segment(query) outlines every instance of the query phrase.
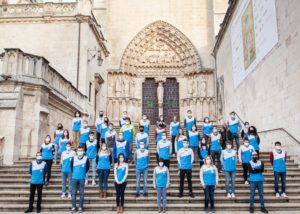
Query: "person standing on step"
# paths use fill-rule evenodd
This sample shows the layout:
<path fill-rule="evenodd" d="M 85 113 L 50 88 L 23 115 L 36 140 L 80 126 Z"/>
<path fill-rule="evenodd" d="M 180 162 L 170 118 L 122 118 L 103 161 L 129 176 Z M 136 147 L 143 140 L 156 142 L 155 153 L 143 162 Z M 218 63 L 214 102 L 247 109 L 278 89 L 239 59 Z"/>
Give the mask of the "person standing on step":
<path fill-rule="evenodd" d="M 129 152 L 129 146 L 127 142 L 124 138 L 123 133 L 120 132 L 119 135 L 119 139 L 115 142 L 113 152 L 114 163 L 116 163 L 118 158 L 120 154 L 124 154 L 122 155 L 124 156 L 126 161 L 127 161 Z"/>
<path fill-rule="evenodd" d="M 241 132 L 241 137 L 243 140 L 247 138 L 248 138 L 249 123 L 249 122 L 246 121 L 244 124 L 244 127 Z"/>
<path fill-rule="evenodd" d="M 232 142 L 230 141 L 226 141 L 226 149 L 222 150 L 221 157 L 220 159 L 224 170 L 225 178 L 225 186 L 227 198 L 235 198 L 235 184 L 236 172 L 237 154 L 236 150 L 232 149 Z"/>
<path fill-rule="evenodd" d="M 215 188 L 217 187 L 218 183 L 218 171 L 215 165 L 214 166 L 212 160 L 211 156 L 207 156 L 204 161 L 204 165 L 201 167 L 200 172 L 200 178 L 201 184 L 203 188 L 205 197 L 204 204 L 204 209 L 205 213 L 208 213 L 209 211 L 208 205 L 210 201 L 210 208 L 211 212 L 215 213 L 214 200 L 214 196 Z"/>
<path fill-rule="evenodd" d="M 84 148 L 80 146 L 77 149 L 77 155 L 75 155 L 71 161 L 72 182 L 72 207 L 71 211 L 72 213 L 76 212 L 76 201 L 77 191 L 79 191 L 80 198 L 79 203 L 78 211 L 80 214 L 83 210 L 84 200 L 84 192 L 85 184 L 86 174 L 89 168 L 89 162 L 87 158 L 84 154 Z"/>
<path fill-rule="evenodd" d="M 252 158 L 252 153 L 256 150 L 254 150 L 253 146 L 249 145 L 249 141 L 246 139 L 243 144 L 243 145 L 240 146 L 238 153 L 239 162 L 242 163 L 243 171 L 243 176 L 245 184 L 249 184 L 248 179 L 248 171 L 249 173 L 248 164 L 249 162 Z"/>
<path fill-rule="evenodd" d="M 54 133 L 54 139 L 53 144 L 55 148 L 54 157 L 54 163 L 56 166 L 57 162 L 59 149 L 59 141 L 63 134 L 63 126 L 60 122 L 59 124 L 58 122 L 57 129 Z"/>
<path fill-rule="evenodd" d="M 95 124 L 96 127 L 97 141 L 99 145 L 101 138 L 101 126 L 104 121 L 104 114 L 102 110 L 99 112 L 99 118 L 97 118 Z"/>
<path fill-rule="evenodd" d="M 175 150 L 176 154 L 182 147 L 183 149 L 183 143 L 184 139 L 188 139 L 187 138 L 184 134 L 184 132 L 182 128 L 179 128 L 178 130 L 178 134 L 175 140 Z"/>
<path fill-rule="evenodd" d="M 84 148 L 84 151 L 86 151 L 86 143 L 89 139 L 90 128 L 88 127 L 88 123 L 85 119 L 83 122 L 83 126 L 84 127 L 80 128 L 79 146 L 80 146 Z"/>
<path fill-rule="evenodd" d="M 234 111 L 230 113 L 230 117 L 228 121 L 227 122 L 227 126 L 229 130 L 230 137 L 228 138 L 233 142 L 234 140 L 236 145 L 236 149 L 238 152 L 240 144 L 239 143 L 239 134 L 238 134 L 241 128 L 241 126 L 240 121 L 236 118 L 236 114 Z"/>
<path fill-rule="evenodd" d="M 158 212 L 161 213 L 161 212 L 165 213 L 166 212 L 167 202 L 167 198 L 166 200 L 167 194 L 167 189 L 168 189 L 170 185 L 170 181 L 169 168 L 164 165 L 164 161 L 163 159 L 159 159 L 158 162 L 158 164 L 153 171 L 153 188 L 156 189 L 157 193 L 157 202 Z"/>
<path fill-rule="evenodd" d="M 69 135 L 69 132 L 66 128 L 63 132 L 63 136 L 60 138 L 59 143 L 59 152 L 60 156 L 65 150 L 66 152 L 66 146 L 69 141 L 71 144 L 72 140 Z"/>
<path fill-rule="evenodd" d="M 163 125 L 161 126 L 165 128 L 166 127 L 166 123 L 165 123 L 163 115 L 160 115 L 158 121 L 156 122 L 156 126 L 158 126 Z"/>
<path fill-rule="evenodd" d="M 125 157 L 123 153 L 118 156 L 118 160 L 114 167 L 114 183 L 116 191 L 116 200 L 117 212 L 119 213 L 123 213 L 124 209 L 124 199 L 125 191 L 127 183 L 128 169 L 128 165 L 125 161 Z"/>
<path fill-rule="evenodd" d="M 109 123 L 109 130 L 106 132 L 105 137 L 105 142 L 107 146 L 107 147 L 110 151 L 111 154 L 114 154 L 114 146 L 118 138 L 118 135 L 115 129 L 114 128 L 113 123 Z M 114 162 L 114 158 L 112 158 L 113 164 Z"/>
<path fill-rule="evenodd" d="M 219 173 L 221 170 L 220 156 L 221 154 L 221 136 L 216 126 L 213 127 L 213 132 L 210 136 L 210 152 L 214 165 L 217 165 L 218 171 Z"/>
<path fill-rule="evenodd" d="M 162 133 L 165 133 L 166 132 L 166 128 L 165 128 L 164 124 L 160 123 L 162 124 L 160 124 L 155 128 L 154 133 L 154 138 L 156 142 L 156 145 L 162 138 Z"/>
<path fill-rule="evenodd" d="M 257 133 L 257 131 L 256 127 L 252 126 L 250 126 L 249 129 L 247 137 L 249 141 L 249 144 L 253 146 L 255 150 L 258 155 L 259 158 L 259 153 L 260 149 L 259 145 L 260 143 L 260 139 Z"/>
<path fill-rule="evenodd" d="M 146 117 L 148 116 L 144 114 L 142 117 L 141 121 L 140 119 L 139 127 L 139 129 L 141 125 L 142 126 L 144 127 L 144 132 L 148 134 L 149 135 L 150 124 L 150 120 Z"/>
<path fill-rule="evenodd" d="M 286 151 L 282 150 L 281 142 L 276 141 L 278 142 L 275 142 L 275 147 L 273 151 L 271 152 L 270 153 L 270 162 L 273 167 L 274 177 L 274 186 L 276 197 L 278 198 L 280 197 L 279 188 L 279 176 L 281 180 L 281 196 L 285 198 L 287 198 L 288 197 L 286 193 Z"/>
<path fill-rule="evenodd" d="M 61 198 L 65 198 L 66 196 L 66 180 L 68 176 L 68 198 L 71 198 L 72 190 L 72 178 L 71 165 L 71 161 L 76 154 L 76 152 L 72 150 L 70 141 L 68 142 L 66 146 L 66 151 L 62 152 L 61 157 L 61 166 L 62 184 L 62 193 Z"/>
<path fill-rule="evenodd" d="M 191 110 L 188 110 L 187 113 L 187 115 L 185 119 L 184 120 L 184 126 L 186 130 L 187 139 L 188 138 L 189 138 L 188 134 L 191 129 L 193 124 L 197 125 L 196 124 L 196 119 L 193 115 Z"/>
<path fill-rule="evenodd" d="M 136 197 L 139 197 L 140 195 L 140 183 L 141 177 L 143 174 L 143 196 L 146 197 L 148 196 L 147 189 L 147 184 L 148 170 L 150 155 L 149 151 L 145 146 L 144 141 L 140 142 L 140 146 L 136 151 L 135 155 L 136 169 Z"/>
<path fill-rule="evenodd" d="M 33 160 L 30 164 L 29 168 L 29 172 L 31 176 L 30 185 L 30 187 L 29 208 L 23 212 L 25 213 L 29 213 L 33 211 L 33 206 L 35 194 L 36 189 L 37 191 L 37 202 L 36 213 L 40 213 L 41 210 L 42 194 L 43 185 L 45 180 L 45 175 L 47 171 L 47 167 L 46 162 L 42 161 L 42 155 L 39 151 L 37 154 L 36 152 L 36 160 Z"/>
<path fill-rule="evenodd" d="M 126 120 L 126 119 L 128 116 L 127 115 L 127 111 L 123 111 L 122 116 L 122 118 L 120 118 L 119 123 L 120 129 L 124 124 L 125 126 Z"/>
<path fill-rule="evenodd" d="M 206 139 L 208 139 L 208 138 L 212 133 L 213 129 L 213 125 L 212 124 L 209 120 L 209 117 L 205 117 L 204 120 L 204 122 L 202 126 L 203 137 Z"/>
<path fill-rule="evenodd" d="M 129 117 L 128 116 L 125 120 L 125 125 L 122 126 L 120 130 L 120 133 L 123 133 L 124 138 L 128 145 L 129 149 L 128 158 L 130 161 L 131 163 L 132 159 L 132 153 L 133 147 L 134 137 L 136 133 L 134 126 L 131 123 L 131 121 Z"/>
<path fill-rule="evenodd" d="M 139 128 L 139 132 L 137 133 L 135 138 L 136 142 L 136 148 L 139 149 L 140 147 L 140 143 L 143 142 L 144 142 L 144 145 L 145 149 L 148 149 L 149 143 L 149 137 L 147 133 L 145 132 L 144 128 L 145 127 L 140 125 Z"/>
<path fill-rule="evenodd" d="M 51 169 L 53 161 L 53 154 L 55 150 L 53 143 L 51 143 L 51 139 L 50 135 L 47 135 L 44 142 L 41 147 L 40 150 L 40 151 L 42 155 L 42 160 L 46 163 L 47 167 L 47 173 L 46 171 L 47 177 L 47 178 L 45 182 L 45 186 L 48 186 L 51 176 Z"/>
<path fill-rule="evenodd" d="M 228 139 L 228 132 L 226 124 L 222 125 L 220 130 L 221 140 L 221 145 L 222 149 L 225 149 L 226 147 L 226 142 Z"/>
<path fill-rule="evenodd" d="M 200 166 L 201 168 L 204 163 L 205 158 L 209 155 L 209 147 L 207 141 L 204 137 L 202 137 L 201 142 L 199 145 L 199 154 Z"/>
<path fill-rule="evenodd" d="M 181 127 L 180 123 L 181 122 L 177 121 L 177 117 L 175 116 L 174 115 L 173 120 L 170 124 L 170 132 L 171 136 L 172 148 L 172 155 L 175 156 L 176 156 L 175 147 L 175 141 L 178 134 L 179 130 Z"/>
<path fill-rule="evenodd" d="M 256 188 L 258 190 L 259 194 L 260 202 L 261 212 L 266 213 L 268 213 L 264 205 L 264 185 L 263 187 L 264 179 L 263 173 L 264 171 L 264 163 L 258 158 L 258 154 L 254 151 L 252 154 L 252 160 L 248 163 L 248 167 L 250 175 L 249 177 L 250 185 L 250 213 L 254 213 L 254 201 Z"/>
<path fill-rule="evenodd" d="M 189 144 L 187 140 L 188 139 L 185 139 L 183 145 L 185 146 L 179 150 L 177 154 L 177 158 L 180 174 L 179 172 L 180 179 L 179 198 L 182 198 L 183 196 L 184 183 L 185 175 L 187 176 L 188 185 L 189 191 L 189 196 L 192 198 L 194 198 L 193 190 L 192 185 L 192 165 L 194 161 L 194 153 L 192 149 L 190 147 L 189 149 Z M 191 139 L 191 134 L 190 137 Z"/>
<path fill-rule="evenodd" d="M 200 134 L 197 130 L 197 128 L 195 124 L 193 124 L 191 130 L 190 132 L 189 130 L 189 147 L 193 150 L 194 156 L 194 163 L 197 162 L 198 164 L 199 160 L 198 152 L 200 139 Z"/>
<path fill-rule="evenodd" d="M 83 120 L 81 116 L 81 113 L 78 111 L 77 110 L 74 114 L 74 117 L 72 121 L 73 140 L 74 145 L 73 143 L 74 148 L 77 148 L 79 143 L 79 140 L 80 130 L 83 125 Z"/>
<path fill-rule="evenodd" d="M 106 117 L 104 117 L 104 122 L 102 123 L 100 128 L 101 132 L 101 143 L 104 143 L 105 141 L 105 137 L 107 132 L 109 128 L 109 119 Z"/>
<path fill-rule="evenodd" d="M 89 164 L 92 168 L 92 185 L 95 186 L 96 184 L 96 180 L 95 182 L 96 176 L 97 165 L 96 162 L 96 157 L 99 149 L 97 141 L 97 139 L 95 139 L 95 133 L 92 131 L 90 131 L 89 135 L 89 139 L 86 143 L 86 155 L 88 159 L 89 163 Z M 87 170 L 86 176 L 85 185 L 88 185 L 89 169 Z"/>
<path fill-rule="evenodd" d="M 158 159 L 163 159 L 164 161 L 164 165 L 168 168 L 169 168 L 170 162 L 170 158 L 172 150 L 172 145 L 170 141 L 168 140 L 167 139 L 166 132 L 162 133 L 162 138 L 157 144 L 157 149 Z"/>
<path fill-rule="evenodd" d="M 110 168 L 112 163 L 112 159 L 111 152 L 109 148 L 106 143 L 102 143 L 96 157 L 97 171 L 98 175 L 99 183 L 98 182 L 99 188 L 100 198 L 106 198 L 108 194 L 107 189 L 108 191 L 108 179 L 110 172 Z"/>

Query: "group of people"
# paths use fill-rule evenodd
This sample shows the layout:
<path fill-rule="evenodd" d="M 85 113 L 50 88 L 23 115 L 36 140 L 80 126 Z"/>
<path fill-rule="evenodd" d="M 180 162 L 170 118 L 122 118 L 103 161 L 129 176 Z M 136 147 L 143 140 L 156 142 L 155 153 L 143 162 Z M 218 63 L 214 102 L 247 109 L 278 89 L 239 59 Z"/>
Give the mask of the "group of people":
<path fill-rule="evenodd" d="M 226 194 L 227 198 L 235 198 L 235 182 L 237 162 L 242 163 L 244 183 L 250 186 L 250 212 L 254 213 L 254 197 L 256 189 L 258 189 L 260 200 L 261 212 L 268 213 L 264 205 L 263 181 L 264 164 L 259 158 L 259 148 L 260 140 L 255 127 L 245 121 L 243 129 L 235 113 L 231 112 L 228 122 L 220 130 L 206 117 L 201 125 L 202 133 L 198 129 L 197 120 L 189 109 L 183 125 L 186 132 L 175 116 L 169 126 L 169 138 L 167 132 L 167 125 L 162 117 L 157 121 L 154 132 L 155 142 L 149 142 L 150 122 L 144 114 L 138 125 L 138 134 L 125 110 L 119 122 L 120 130 L 118 134 L 113 125 L 101 110 L 95 124 L 96 132 L 91 131 L 86 120 L 82 119 L 80 112 L 75 112 L 72 127 L 73 137 L 69 136 L 69 131 L 59 124 L 54 134 L 54 140 L 51 142 L 51 136 L 47 135 L 39 151 L 36 155 L 36 159 L 31 162 L 29 169 L 31 176 L 29 208 L 24 213 L 33 212 L 34 195 L 37 188 L 38 201 L 36 210 L 38 214 L 41 210 L 42 193 L 43 185 L 48 186 L 51 178 L 51 163 L 58 164 L 58 154 L 60 158 L 62 187 L 62 198 L 69 197 L 72 201 L 71 212 L 82 212 L 84 207 L 84 187 L 89 184 L 89 172 L 92 171 L 92 178 L 91 185 L 96 186 L 96 176 L 98 176 L 99 197 L 104 198 L 108 197 L 108 179 L 112 167 L 114 174 L 114 184 L 116 192 L 116 205 L 118 213 L 122 213 L 124 209 L 124 199 L 127 182 L 129 166 L 135 167 L 136 173 L 136 197 L 140 197 L 140 181 L 143 176 L 143 196 L 148 197 L 147 185 L 150 155 L 150 143 L 156 146 L 157 165 L 153 170 L 153 187 L 157 193 L 157 204 L 158 212 L 166 213 L 167 205 L 167 190 L 170 185 L 170 161 L 173 156 L 177 158 L 177 165 L 180 181 L 178 197 L 182 199 L 183 195 L 185 177 L 187 177 L 189 196 L 194 198 L 192 179 L 192 172 L 195 165 L 200 164 L 200 182 L 204 192 L 204 212 L 215 212 L 214 199 L 214 192 L 219 182 L 219 174 L 224 172 Z M 273 166 L 275 181 L 274 187 L 276 197 L 287 197 L 285 190 L 286 174 L 286 153 L 282 148 L 280 142 L 276 142 L 274 150 L 270 154 L 270 161 Z M 78 191 L 80 200 L 77 209 L 76 198 Z M 281 178 L 282 190 L 279 194 L 279 178 Z M 240 146 L 240 132 L 243 142 Z"/>

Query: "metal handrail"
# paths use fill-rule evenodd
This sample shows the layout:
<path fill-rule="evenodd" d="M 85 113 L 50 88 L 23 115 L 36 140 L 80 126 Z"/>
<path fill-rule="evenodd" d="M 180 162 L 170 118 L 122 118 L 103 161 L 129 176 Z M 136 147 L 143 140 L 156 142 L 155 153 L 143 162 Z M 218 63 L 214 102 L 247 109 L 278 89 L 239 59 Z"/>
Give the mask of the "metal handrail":
<path fill-rule="evenodd" d="M 300 144 L 300 141 L 295 138 L 292 134 L 285 129 L 283 128 L 274 128 L 276 129 L 272 129 L 260 131 L 257 133 L 265 133 L 275 131 L 283 131 L 290 137 L 299 144 Z"/>

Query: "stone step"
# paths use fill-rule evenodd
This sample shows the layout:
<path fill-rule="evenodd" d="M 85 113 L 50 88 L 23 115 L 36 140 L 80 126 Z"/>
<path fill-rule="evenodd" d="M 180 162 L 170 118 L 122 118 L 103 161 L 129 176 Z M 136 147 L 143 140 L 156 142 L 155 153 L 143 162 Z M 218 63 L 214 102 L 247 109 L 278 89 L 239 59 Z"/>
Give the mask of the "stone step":
<path fill-rule="evenodd" d="M 195 204 L 188 203 L 182 204 L 184 203 L 177 203 L 173 204 L 168 204 L 168 211 L 184 211 L 188 210 L 190 211 L 203 210 L 203 204 L 199 203 L 193 203 Z M 215 205 L 216 210 L 223 211 L 240 211 L 249 210 L 249 203 L 220 203 Z M 265 206 L 271 211 L 275 211 L 300 210 L 300 203 L 282 203 L 266 203 Z M 125 211 L 130 211 L 157 210 L 156 204 L 145 204 L 144 203 L 142 207 L 139 203 L 125 203 Z M 107 203 L 103 204 L 85 204 L 85 211 L 96 211 L 103 210 L 112 211 L 116 210 L 115 203 Z M 69 211 L 71 207 L 71 203 L 68 205 L 63 204 L 43 203 L 42 206 L 43 211 Z M 0 211 L 4 212 L 13 211 L 23 211 L 29 206 L 26 204 L 17 204 L 19 205 L 11 204 L 0 204 Z M 259 206 L 256 202 L 255 209 L 259 210 Z"/>

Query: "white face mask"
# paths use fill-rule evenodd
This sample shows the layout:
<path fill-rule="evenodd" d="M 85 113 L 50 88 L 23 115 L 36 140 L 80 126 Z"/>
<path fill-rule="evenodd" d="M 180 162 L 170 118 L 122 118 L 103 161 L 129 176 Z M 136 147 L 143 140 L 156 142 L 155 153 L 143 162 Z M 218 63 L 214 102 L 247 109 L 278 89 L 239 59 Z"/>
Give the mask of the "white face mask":
<path fill-rule="evenodd" d="M 235 115 L 231 115 L 230 117 L 233 121 L 235 119 Z"/>
<path fill-rule="evenodd" d="M 145 116 L 143 116 L 143 120 L 146 120 L 148 118 Z"/>
<path fill-rule="evenodd" d="M 205 150 L 206 148 L 206 146 L 204 146 L 201 148 Z"/>
<path fill-rule="evenodd" d="M 113 127 L 111 126 L 110 125 L 109 130 L 113 130 Z"/>
<path fill-rule="evenodd" d="M 123 113 L 123 118 L 127 117 L 127 113 Z"/>
<path fill-rule="evenodd" d="M 275 146 L 276 151 L 277 150 L 281 150 L 281 146 Z"/>
<path fill-rule="evenodd" d="M 232 145 L 226 145 L 227 150 L 228 149 L 231 149 L 232 147 Z"/>
<path fill-rule="evenodd" d="M 85 123 L 84 122 L 83 126 L 86 127 L 89 125 Z"/>
<path fill-rule="evenodd" d="M 188 144 L 184 143 L 184 148 L 188 148 Z"/>
<path fill-rule="evenodd" d="M 106 146 L 102 146 L 102 150 L 105 151 L 106 151 Z"/>
<path fill-rule="evenodd" d="M 140 148 L 143 149 L 145 148 L 144 145 L 140 145 Z"/>
<path fill-rule="evenodd" d="M 119 160 L 121 164 L 122 163 L 124 162 L 124 158 L 120 158 Z"/>
<path fill-rule="evenodd" d="M 162 136 L 162 139 L 165 140 L 166 140 L 166 136 Z"/>
<path fill-rule="evenodd" d="M 247 148 L 249 145 L 249 143 L 244 143 L 244 144 Z"/>
<path fill-rule="evenodd" d="M 126 126 L 127 125 L 131 123 L 128 121 L 125 122 Z"/>
<path fill-rule="evenodd" d="M 51 142 L 50 141 L 50 138 L 46 138 L 45 141 L 47 143 Z"/>
<path fill-rule="evenodd" d="M 206 162 L 207 164 L 211 164 L 211 160 L 209 159 L 207 159 Z"/>
<path fill-rule="evenodd" d="M 192 127 L 192 130 L 195 131 L 197 129 L 194 127 Z"/>
<path fill-rule="evenodd" d="M 124 139 L 122 134 L 121 136 L 120 134 L 119 139 L 120 140 L 122 141 Z"/>
<path fill-rule="evenodd" d="M 164 163 L 163 162 L 159 162 L 159 166 L 162 167 L 164 166 Z"/>
<path fill-rule="evenodd" d="M 69 146 L 65 148 L 68 150 L 66 151 L 70 151 L 71 149 L 71 147 Z"/>
<path fill-rule="evenodd" d="M 205 119 L 205 123 L 208 123 L 210 121 L 207 119 Z"/>
<path fill-rule="evenodd" d="M 38 156 L 35 158 L 39 161 L 42 160 L 42 156 Z"/>
<path fill-rule="evenodd" d="M 218 130 L 217 129 L 213 129 L 213 133 L 216 134 L 218 133 Z"/>
<path fill-rule="evenodd" d="M 83 155 L 83 151 L 79 151 L 77 152 L 78 156 L 82 156 Z"/>
<path fill-rule="evenodd" d="M 76 117 L 79 117 L 79 114 L 77 112 Z"/>
<path fill-rule="evenodd" d="M 67 136 L 69 134 L 66 132 L 64 132 L 64 136 Z"/>
<path fill-rule="evenodd" d="M 89 136 L 90 141 L 94 140 L 94 136 Z"/>

